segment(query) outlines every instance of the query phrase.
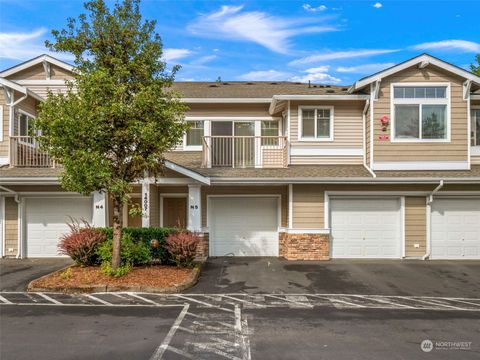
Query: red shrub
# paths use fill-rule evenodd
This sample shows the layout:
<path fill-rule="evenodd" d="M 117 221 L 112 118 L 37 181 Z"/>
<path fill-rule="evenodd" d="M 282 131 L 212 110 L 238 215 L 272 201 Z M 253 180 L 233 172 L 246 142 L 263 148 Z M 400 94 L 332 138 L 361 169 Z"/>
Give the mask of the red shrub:
<path fill-rule="evenodd" d="M 94 265 L 98 263 L 97 246 L 105 241 L 106 237 L 105 233 L 98 229 L 93 228 L 86 221 L 82 221 L 82 224 L 78 222 L 73 222 L 68 225 L 71 233 L 63 235 L 58 245 L 59 253 L 70 256 L 74 260 L 76 264 L 86 266 Z"/>
<path fill-rule="evenodd" d="M 196 255 L 197 246 L 199 242 L 199 238 L 197 234 L 188 232 L 177 232 L 169 235 L 166 239 L 166 243 L 165 247 L 169 253 L 173 261 L 180 267 L 188 267 L 192 266 Z"/>

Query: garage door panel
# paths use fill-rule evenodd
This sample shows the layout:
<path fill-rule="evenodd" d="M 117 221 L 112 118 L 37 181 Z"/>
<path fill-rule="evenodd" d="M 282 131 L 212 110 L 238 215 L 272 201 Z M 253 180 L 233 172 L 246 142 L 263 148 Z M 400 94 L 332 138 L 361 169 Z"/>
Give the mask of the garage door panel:
<path fill-rule="evenodd" d="M 480 258 L 480 199 L 476 198 L 462 199 L 447 198 L 441 199 L 435 199 L 432 205 L 431 221 L 432 227 L 431 231 L 432 251 L 432 258 L 443 259 L 476 259 Z"/>
<path fill-rule="evenodd" d="M 333 198 L 331 202 L 332 251 L 332 257 L 343 257 L 400 258 L 401 229 L 400 222 L 400 207 L 399 200 L 394 198 L 388 199 L 383 198 L 367 199 L 363 199 L 355 198 L 347 199 Z"/>
<path fill-rule="evenodd" d="M 26 198 L 26 232 L 27 256 L 32 257 L 50 257 L 59 256 L 57 246 L 59 240 L 62 235 L 69 232 L 69 228 L 67 224 L 73 220 L 85 220 L 91 223 L 93 213 L 92 198 L 79 198 Z"/>
<path fill-rule="evenodd" d="M 277 198 L 269 197 L 234 197 L 210 198 L 209 224 L 210 232 L 211 256 L 217 256 L 231 255 L 240 256 L 278 256 L 278 221 Z"/>

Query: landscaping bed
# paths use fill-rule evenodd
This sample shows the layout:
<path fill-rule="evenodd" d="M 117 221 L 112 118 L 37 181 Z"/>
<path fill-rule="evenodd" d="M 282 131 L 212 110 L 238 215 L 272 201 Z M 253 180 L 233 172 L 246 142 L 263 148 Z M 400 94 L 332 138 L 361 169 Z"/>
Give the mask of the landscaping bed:
<path fill-rule="evenodd" d="M 78 266 L 72 266 L 47 275 L 31 282 L 28 287 L 28 291 L 49 291 L 72 292 L 115 291 L 140 291 L 166 293 L 173 293 L 181 291 L 195 284 L 198 278 L 200 267 L 199 265 L 192 268 L 181 268 L 173 266 L 159 265 L 135 267 L 126 275 L 119 277 L 114 277 L 103 274 L 99 266 L 84 267 Z"/>

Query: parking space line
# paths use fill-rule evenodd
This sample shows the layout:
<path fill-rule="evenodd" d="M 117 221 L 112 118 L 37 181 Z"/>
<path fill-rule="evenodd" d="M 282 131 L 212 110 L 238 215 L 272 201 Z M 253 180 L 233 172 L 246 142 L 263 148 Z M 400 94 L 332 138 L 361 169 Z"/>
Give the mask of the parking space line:
<path fill-rule="evenodd" d="M 128 295 L 143 301 L 154 305 L 160 305 L 160 304 L 154 301 L 143 297 L 132 292 L 127 292 Z"/>
<path fill-rule="evenodd" d="M 39 292 L 35 293 L 42 297 L 48 301 L 49 301 L 54 304 L 59 305 L 63 305 L 63 303 L 62 303 L 41 292 Z"/>
<path fill-rule="evenodd" d="M 450 298 L 451 301 L 459 302 L 462 303 L 475 306 L 475 307 L 479 307 L 480 309 L 480 303 L 474 303 L 469 301 L 457 299 L 458 298 Z"/>
<path fill-rule="evenodd" d="M 168 346 L 167 349 L 168 350 L 178 354 L 186 358 L 191 359 L 196 359 L 193 356 L 177 348 L 170 346 Z"/>
<path fill-rule="evenodd" d="M 0 301 L 1 301 L 6 304 L 13 304 L 13 303 L 4 297 L 0 295 Z"/>
<path fill-rule="evenodd" d="M 427 304 L 429 305 L 440 306 L 457 310 L 466 310 L 466 309 L 450 305 L 443 304 L 434 300 L 435 299 L 429 299 L 428 301 L 424 299 L 422 299 L 412 298 L 411 300 Z"/>
<path fill-rule="evenodd" d="M 150 358 L 150 360 L 157 360 L 161 359 L 164 353 L 167 349 L 172 339 L 188 311 L 190 305 L 189 304 L 185 304 L 182 310 L 176 319 L 163 341 Z"/>
<path fill-rule="evenodd" d="M 278 299 L 282 301 L 296 305 L 303 308 L 307 307 L 308 308 L 313 308 L 313 305 L 309 303 L 307 298 L 304 296 L 300 295 L 300 296 L 296 295 L 292 295 L 288 294 L 284 295 L 284 298 L 281 297 L 276 295 L 271 294 L 269 295 L 264 295 L 271 298 L 273 298 Z M 296 298 L 299 299 L 299 300 L 292 300 Z M 300 300 L 301 298 L 303 301 Z"/>
<path fill-rule="evenodd" d="M 415 309 L 415 307 L 409 305 L 401 304 L 397 302 L 386 300 L 387 299 L 391 299 L 390 297 L 386 298 L 387 297 L 379 298 L 375 296 L 371 296 L 355 295 L 350 295 L 352 296 L 359 297 L 368 300 L 372 300 L 381 303 L 404 308 Z"/>
<path fill-rule="evenodd" d="M 233 312 L 233 310 L 228 309 L 220 307 L 215 306 L 209 303 L 201 301 L 196 299 L 178 294 L 174 294 L 175 297 L 181 298 L 188 301 L 192 301 L 203 305 L 212 308 L 214 308 L 222 310 L 222 311 Z"/>
<path fill-rule="evenodd" d="M 84 296 L 88 298 L 98 302 L 104 305 L 111 306 L 113 306 L 113 304 L 109 302 L 102 299 L 96 297 L 90 294 L 84 294 Z"/>
<path fill-rule="evenodd" d="M 235 297 L 223 294 L 222 297 L 224 298 L 228 298 L 232 300 L 241 302 L 249 305 L 253 305 L 260 308 L 265 308 L 265 305 L 261 304 L 254 303 L 254 302 L 242 299 L 235 298 Z"/>

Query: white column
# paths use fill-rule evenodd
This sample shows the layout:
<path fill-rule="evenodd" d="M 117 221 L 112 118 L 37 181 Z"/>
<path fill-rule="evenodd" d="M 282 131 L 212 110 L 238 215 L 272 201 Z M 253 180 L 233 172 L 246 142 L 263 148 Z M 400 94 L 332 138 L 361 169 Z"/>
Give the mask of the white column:
<path fill-rule="evenodd" d="M 142 198 L 141 202 L 142 210 L 142 227 L 150 227 L 150 206 L 151 208 L 150 201 L 150 183 L 146 177 L 142 182 Z"/>
<path fill-rule="evenodd" d="M 93 225 L 96 227 L 107 227 L 107 205 L 108 207 L 106 192 L 96 191 L 93 194 Z"/>
<path fill-rule="evenodd" d="M 201 185 L 188 185 L 188 214 L 187 229 L 191 231 L 196 231 L 201 232 Z"/>

